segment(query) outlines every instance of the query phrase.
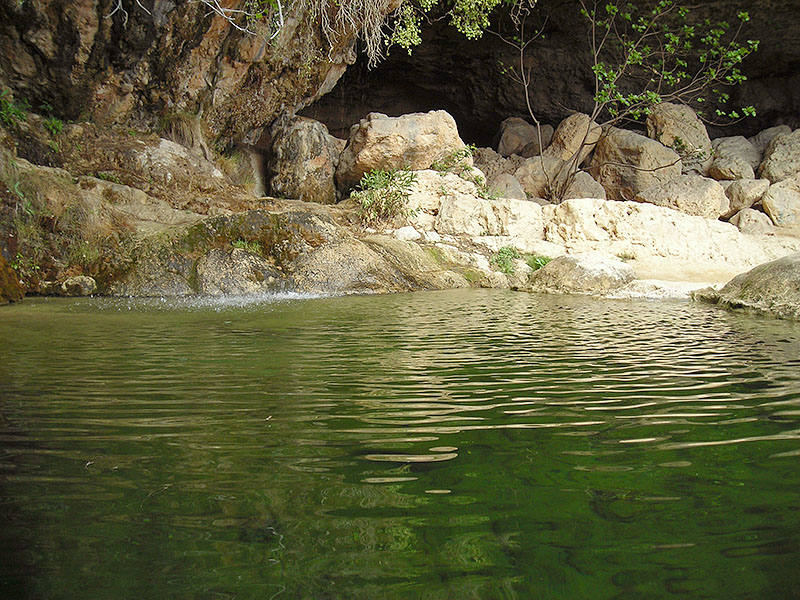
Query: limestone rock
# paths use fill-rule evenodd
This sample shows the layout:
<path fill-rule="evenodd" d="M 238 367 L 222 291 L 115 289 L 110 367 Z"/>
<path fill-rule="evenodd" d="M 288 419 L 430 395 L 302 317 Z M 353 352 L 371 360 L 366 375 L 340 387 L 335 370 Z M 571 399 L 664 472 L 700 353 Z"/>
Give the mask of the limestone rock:
<path fill-rule="evenodd" d="M 541 139 L 541 144 L 538 135 L 535 136 L 533 140 L 520 151 L 519 155 L 524 158 L 540 155 L 544 149 L 550 145 L 554 134 L 554 128 L 548 124 L 540 125 Z"/>
<path fill-rule="evenodd" d="M 714 152 L 713 162 L 708 171 L 709 176 L 719 180 L 754 179 L 754 169 L 757 169 L 761 161 L 761 153 L 752 143 L 742 136 L 732 136 L 734 137 L 719 138 L 712 141 Z"/>
<path fill-rule="evenodd" d="M 592 151 L 602 134 L 602 129 L 596 122 L 592 121 L 590 116 L 582 113 L 575 113 L 562 121 L 555 130 L 550 144 L 543 152 L 544 156 L 563 161 L 568 161 L 578 154 L 576 166 L 580 166 Z"/>
<path fill-rule="evenodd" d="M 758 266 L 747 272 L 737 276 L 729 282 L 718 292 L 708 289 L 694 295 L 695 299 L 710 302 L 731 309 L 747 309 L 781 318 L 800 320 L 800 253 L 796 253 Z"/>
<path fill-rule="evenodd" d="M 674 209 L 685 213 L 714 219 L 724 215 L 729 211 L 730 203 L 723 187 L 717 182 L 711 179 L 696 175 L 683 175 L 670 182 L 649 188 L 636 195 L 634 200 Z"/>
<path fill-rule="evenodd" d="M 774 226 L 768 216 L 762 212 L 754 210 L 750 208 L 744 208 L 730 218 L 729 223 L 737 226 L 742 233 L 753 234 L 760 234 L 769 233 L 774 230 Z"/>
<path fill-rule="evenodd" d="M 543 238 L 543 227 L 542 208 L 533 202 L 504 198 L 492 200 L 463 195 L 445 197 L 441 202 L 435 230 L 440 234 L 479 236 L 506 236 L 539 239 Z"/>
<path fill-rule="evenodd" d="M 478 148 L 474 155 L 474 165 L 484 173 L 489 183 L 503 173 L 514 174 L 516 171 L 525 161 L 523 157 L 515 155 L 505 158 L 490 148 Z"/>
<path fill-rule="evenodd" d="M 660 142 L 664 145 L 673 149 L 680 155 L 684 172 L 695 170 L 705 173 L 712 163 L 712 145 L 706 129 L 693 109 L 685 105 L 663 102 L 656 106 L 647 118 L 647 129 L 649 137 Z"/>
<path fill-rule="evenodd" d="M 527 196 L 535 198 L 547 198 L 550 194 L 552 185 L 556 180 L 561 178 L 564 165 L 564 162 L 559 159 L 543 155 L 526 159 L 514 173 L 515 178 L 520 182 Z"/>
<path fill-rule="evenodd" d="M 792 132 L 792 129 L 786 125 L 778 125 L 780 126 L 771 127 L 763 130 L 748 140 L 763 154 L 766 148 L 773 138 L 780 134 L 788 134 Z"/>
<path fill-rule="evenodd" d="M 585 171 L 578 171 L 573 180 L 567 188 L 563 200 L 574 198 L 597 198 L 606 199 L 606 192 L 602 185 L 601 185 Z"/>
<path fill-rule="evenodd" d="M 282 274 L 262 258 L 239 248 L 235 248 L 229 253 L 220 249 L 213 250 L 199 260 L 196 265 L 197 275 L 197 284 L 199 293 L 208 295 L 239 294 L 252 294 L 277 289 Z"/>
<path fill-rule="evenodd" d="M 273 175 L 270 181 L 271 193 L 276 196 L 329 204 L 337 202 L 337 194 L 334 177 L 344 142 L 330 135 L 325 125 L 311 119 L 296 116 L 275 132 L 269 169 Z"/>
<path fill-rule="evenodd" d="M 500 126 L 500 136 L 497 151 L 502 156 L 507 157 L 514 154 L 518 155 L 522 155 L 523 151 L 527 149 L 532 152 L 531 156 L 539 153 L 538 151 L 539 139 L 539 135 L 536 127 L 525 120 L 517 117 L 509 117 L 502 122 Z M 552 136 L 553 130 L 551 126 L 546 125 L 542 127 L 543 146 L 546 146 Z"/>
<path fill-rule="evenodd" d="M 489 181 L 487 185 L 490 193 L 502 198 L 511 198 L 521 200 L 527 200 L 527 195 L 522 185 L 515 176 L 507 173 L 502 173 L 493 180 Z"/>
<path fill-rule="evenodd" d="M 680 177 L 682 168 L 680 158 L 676 152 L 660 143 L 634 132 L 611 127 L 601 138 L 596 147 L 591 166 L 591 174 L 605 189 L 610 200 L 632 200 L 637 193 L 655 185 L 663 184 Z"/>
<path fill-rule="evenodd" d="M 800 172 L 794 177 L 772 184 L 762 197 L 761 202 L 765 212 L 769 215 L 775 225 L 782 226 L 800 224 Z"/>
<path fill-rule="evenodd" d="M 744 209 L 748 209 L 755 204 L 760 201 L 763 195 L 769 187 L 769 181 L 765 179 L 742 179 L 731 182 L 725 189 L 725 192 L 729 199 L 730 203 L 730 209 L 722 218 L 729 218 Z"/>
<path fill-rule="evenodd" d="M 411 187 L 406 207 L 411 211 L 407 217 L 407 222 L 419 231 L 433 231 L 443 198 L 457 199 L 462 198 L 474 198 L 478 196 L 478 191 L 474 183 L 466 181 L 452 173 L 441 173 L 430 170 L 416 171 L 416 180 Z"/>
<path fill-rule="evenodd" d="M 422 236 L 414 227 L 409 225 L 396 229 L 392 234 L 398 239 L 406 241 L 410 241 L 419 240 Z"/>
<path fill-rule="evenodd" d="M 557 293 L 575 293 L 604 295 L 623 286 L 635 278 L 634 268 L 615 257 L 598 253 L 587 253 L 575 255 L 567 255 L 556 258 L 530 275 L 527 289 L 534 291 Z"/>
<path fill-rule="evenodd" d="M 447 112 L 441 110 L 425 113 L 414 113 L 392 118 L 379 113 L 372 113 L 352 127 L 347 145 L 342 153 L 335 177 L 340 190 L 351 189 L 367 171 L 377 169 L 392 169 L 407 168 L 413 170 L 427 169 L 437 160 L 465 146 L 458 133 L 455 121 Z M 465 160 L 471 167 L 473 158 L 469 157 Z"/>
<path fill-rule="evenodd" d="M 97 291 L 97 283 L 92 277 L 80 275 L 67 278 L 59 287 L 59 291 L 60 295 L 74 297 L 89 296 Z"/>
<path fill-rule="evenodd" d="M 764 157 L 759 169 L 760 176 L 769 180 L 773 183 L 785 180 L 800 171 L 800 128 L 790 133 L 778 134 L 770 141 L 765 150 Z"/>
<path fill-rule="evenodd" d="M 5 259 L 0 253 L 0 305 L 23 300 L 24 292 L 15 271 L 10 266 Z"/>

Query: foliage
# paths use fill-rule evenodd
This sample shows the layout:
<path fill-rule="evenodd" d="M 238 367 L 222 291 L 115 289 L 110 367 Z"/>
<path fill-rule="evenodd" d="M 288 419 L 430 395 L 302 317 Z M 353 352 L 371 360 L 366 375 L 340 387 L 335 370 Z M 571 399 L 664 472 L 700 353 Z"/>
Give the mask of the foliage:
<path fill-rule="evenodd" d="M 515 271 L 514 260 L 521 258 L 520 254 L 514 247 L 502 247 L 493 255 L 490 262 L 496 269 L 508 275 L 512 275 Z"/>
<path fill-rule="evenodd" d="M 102 171 L 95 174 L 95 176 L 99 179 L 110 182 L 118 184 L 122 184 L 122 182 L 118 176 L 114 173 L 109 171 Z"/>
<path fill-rule="evenodd" d="M 354 192 L 351 196 L 359 202 L 359 216 L 364 224 L 371 224 L 383 220 L 387 220 L 396 216 L 409 214 L 406 207 L 411 188 L 416 180 L 416 174 L 406 169 L 397 170 L 374 170 L 364 174 L 359 183 L 360 191 Z"/>
<path fill-rule="evenodd" d="M 262 256 L 263 254 L 263 250 L 262 246 L 259 242 L 255 241 L 249 241 L 242 239 L 237 239 L 232 243 L 232 247 L 243 250 L 251 254 Z"/>
<path fill-rule="evenodd" d="M 29 108 L 24 101 L 15 101 L 13 97 L 8 89 L 4 89 L 0 91 L 0 119 L 6 126 L 12 126 L 16 121 L 26 121 L 26 110 Z"/>
<path fill-rule="evenodd" d="M 537 255 L 527 255 L 525 258 L 527 265 L 533 270 L 537 270 L 543 267 L 554 259 L 545 256 Z"/>
<path fill-rule="evenodd" d="M 454 173 L 460 176 L 465 172 L 470 170 L 470 164 L 466 161 L 473 156 L 477 149 L 474 145 L 465 145 L 464 147 L 454 150 L 435 161 L 431 166 L 432 169 L 442 173 Z"/>

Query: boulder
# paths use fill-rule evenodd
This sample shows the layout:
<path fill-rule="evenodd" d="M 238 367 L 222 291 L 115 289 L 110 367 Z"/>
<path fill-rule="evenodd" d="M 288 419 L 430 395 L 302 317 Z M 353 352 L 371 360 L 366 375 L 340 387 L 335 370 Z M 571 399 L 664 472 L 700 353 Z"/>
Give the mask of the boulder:
<path fill-rule="evenodd" d="M 584 171 L 578 171 L 573 180 L 567 188 L 562 200 L 574 198 L 597 198 L 606 199 L 606 193 L 604 188 L 588 173 Z"/>
<path fill-rule="evenodd" d="M 760 265 L 745 273 L 736 276 L 720 290 L 707 289 L 694 294 L 695 299 L 713 303 L 729 309 L 746 309 L 780 318 L 800 320 L 800 253 L 795 253 L 788 256 Z"/>
<path fill-rule="evenodd" d="M 705 127 L 693 109 L 685 105 L 663 102 L 654 107 L 653 111 L 647 116 L 647 128 L 648 136 L 675 150 L 681 156 L 683 172 L 695 170 L 705 173 L 712 163 L 712 144 Z"/>
<path fill-rule="evenodd" d="M 10 266 L 0 253 L 0 305 L 22 300 L 24 295 L 24 290 L 20 284 L 19 279 L 16 273 Z"/>
<path fill-rule="evenodd" d="M 563 161 L 568 161 L 579 155 L 575 166 L 580 166 L 591 153 L 602 134 L 602 128 L 587 115 L 582 113 L 575 113 L 562 121 L 555 130 L 550 145 L 541 153 L 547 157 Z"/>
<path fill-rule="evenodd" d="M 591 166 L 591 174 L 604 188 L 609 199 L 618 200 L 632 200 L 637 193 L 655 185 L 666 183 L 680 176 L 682 169 L 681 160 L 677 153 L 658 142 L 631 131 L 611 127 L 601 138 L 596 147 Z"/>
<path fill-rule="evenodd" d="M 428 169 L 436 161 L 456 151 L 463 149 L 465 145 L 459 137 L 455 120 L 447 112 L 441 110 L 425 113 L 414 113 L 392 118 L 380 113 L 372 113 L 352 127 L 347 145 L 342 153 L 336 173 L 337 184 L 342 191 L 354 187 L 365 173 L 375 169 L 392 169 L 407 168 L 413 170 Z M 472 166 L 472 158 L 468 157 L 466 161 Z"/>
<path fill-rule="evenodd" d="M 212 250 L 198 261 L 196 267 L 198 292 L 207 295 L 219 295 L 228 294 L 239 295 L 266 292 L 278 288 L 280 284 L 281 273 L 261 257 L 239 248 L 235 248 L 229 253 L 220 249 Z"/>
<path fill-rule="evenodd" d="M 773 183 L 785 180 L 800 171 L 800 128 L 790 133 L 782 133 L 775 136 L 769 143 L 764 152 L 764 157 L 759 169 L 760 176 L 769 180 Z"/>
<path fill-rule="evenodd" d="M 722 218 L 729 218 L 744 209 L 748 209 L 755 204 L 760 201 L 763 195 L 769 187 L 769 181 L 765 179 L 741 179 L 732 182 L 725 188 L 725 192 L 730 202 L 730 209 Z"/>
<path fill-rule="evenodd" d="M 194 188 L 200 191 L 211 191 L 217 189 L 225 183 L 226 179 L 223 173 L 215 164 L 184 146 L 167 139 L 160 139 L 157 144 L 144 145 L 135 151 L 133 168 L 138 171 L 147 174 L 147 178 L 162 186 L 171 187 L 177 186 Z"/>
<path fill-rule="evenodd" d="M 507 173 L 502 173 L 493 180 L 488 182 L 487 186 L 491 194 L 503 198 L 510 198 L 522 200 L 527 200 L 527 195 L 522 185 L 515 176 Z"/>
<path fill-rule="evenodd" d="M 539 133 L 536 127 L 523 119 L 516 117 L 509 117 L 500 124 L 500 138 L 497 151 L 500 155 L 507 157 L 515 154 L 520 155 L 534 156 L 540 154 Z M 542 146 L 547 147 L 553 135 L 553 128 L 549 125 L 541 125 Z"/>
<path fill-rule="evenodd" d="M 775 225 L 781 226 L 794 225 L 800 223 L 800 173 L 793 177 L 771 185 L 762 197 L 761 202 L 765 212 L 769 215 Z"/>
<path fill-rule="evenodd" d="M 759 152 L 763 154 L 771 140 L 779 134 L 788 134 L 792 132 L 792 129 L 786 125 L 778 125 L 780 126 L 771 127 L 764 130 L 752 137 L 748 139 L 758 150 Z"/>
<path fill-rule="evenodd" d="M 717 181 L 697 175 L 683 175 L 678 178 L 667 183 L 654 186 L 643 191 L 636 195 L 635 201 L 647 203 L 674 209 L 685 213 L 714 219 L 726 214 L 729 210 L 730 204 L 723 187 Z"/>
<path fill-rule="evenodd" d="M 326 204 L 331 204 L 337 202 L 337 193 L 334 177 L 345 142 L 334 137 L 328 133 L 327 127 L 318 121 L 301 117 L 295 117 L 273 133 L 272 153 L 268 165 L 271 174 L 270 191 L 272 195 Z"/>
<path fill-rule="evenodd" d="M 554 128 L 548 124 L 540 125 L 541 135 L 541 143 L 538 135 L 527 145 L 519 152 L 519 156 L 526 158 L 536 156 L 541 154 L 543 150 L 549 146 L 552 140 L 554 133 Z"/>
<path fill-rule="evenodd" d="M 635 278 L 634 268 L 615 257 L 599 253 L 587 253 L 575 255 L 567 255 L 556 258 L 543 267 L 531 273 L 527 287 L 528 291 L 555 293 L 571 293 L 605 295 L 625 285 Z"/>
<path fill-rule="evenodd" d="M 528 197 L 539 198 L 546 198 L 551 195 L 553 183 L 562 176 L 562 170 L 565 163 L 559 159 L 543 155 L 526 159 L 514 173 L 515 178 L 519 181 Z"/>
<path fill-rule="evenodd" d="M 754 169 L 757 169 L 761 161 L 761 152 L 750 142 L 742 136 L 733 136 L 713 140 L 712 145 L 714 152 L 713 162 L 708 171 L 709 176 L 719 180 L 754 179 Z"/>
<path fill-rule="evenodd" d="M 754 210 L 750 208 L 744 208 L 730 218 L 729 223 L 737 226 L 742 233 L 753 234 L 763 234 L 772 232 L 774 229 L 774 225 L 768 216 L 762 212 Z"/>
<path fill-rule="evenodd" d="M 453 195 L 442 198 L 435 228 L 439 234 L 459 235 L 463 234 L 474 237 L 489 236 L 505 236 L 536 239 L 542 239 L 544 226 L 541 206 L 533 202 L 504 198 L 491 200 L 465 195 Z"/>
<path fill-rule="evenodd" d="M 484 173 L 488 181 L 490 182 L 503 173 L 512 174 L 526 161 L 523 157 L 515 155 L 505 158 L 490 148 L 478 148 L 473 154 L 474 165 Z"/>
<path fill-rule="evenodd" d="M 75 297 L 89 296 L 96 292 L 97 288 L 97 283 L 92 277 L 80 275 L 67 278 L 59 287 L 59 294 L 64 296 Z"/>

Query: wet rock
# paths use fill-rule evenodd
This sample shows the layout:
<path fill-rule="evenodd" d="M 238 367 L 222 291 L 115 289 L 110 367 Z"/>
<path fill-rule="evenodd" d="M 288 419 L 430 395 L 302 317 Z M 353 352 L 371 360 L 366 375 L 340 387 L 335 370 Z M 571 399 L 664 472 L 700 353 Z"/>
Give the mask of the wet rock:
<path fill-rule="evenodd" d="M 650 187 L 668 182 L 679 177 L 682 169 L 680 158 L 676 152 L 660 143 L 634 132 L 611 127 L 601 138 L 596 147 L 591 164 L 591 174 L 604 188 L 610 200 L 631 200 L 640 192 Z"/>
<path fill-rule="evenodd" d="M 775 225 L 781 226 L 794 225 L 800 223 L 800 172 L 794 177 L 772 184 L 762 197 L 761 202 L 765 212 L 769 215 Z"/>
<path fill-rule="evenodd" d="M 0 305 L 21 301 L 24 296 L 24 291 L 19 282 L 19 279 L 16 273 L 10 266 L 0 253 Z"/>
<path fill-rule="evenodd" d="M 678 178 L 666 183 L 648 188 L 636 195 L 635 201 L 648 203 L 677 210 L 685 213 L 714 219 L 724 215 L 729 211 L 730 203 L 723 187 L 715 180 L 696 175 L 683 175 Z"/>
<path fill-rule="evenodd" d="M 730 218 L 741 210 L 749 208 L 761 200 L 762 197 L 769 187 L 769 181 L 765 179 L 742 179 L 731 182 L 724 190 L 730 202 L 730 209 L 722 218 Z"/>
<path fill-rule="evenodd" d="M 682 159 L 682 167 L 684 172 L 696 170 L 704 174 L 712 163 L 712 144 L 705 127 L 693 109 L 685 105 L 663 102 L 656 106 L 647 118 L 647 129 L 649 137 L 676 151 Z"/>
<path fill-rule="evenodd" d="M 760 177 L 768 179 L 773 183 L 779 182 L 791 177 L 800 170 L 800 128 L 790 133 L 782 133 L 775 136 L 769 143 L 764 152 L 764 157 L 759 169 Z"/>
<path fill-rule="evenodd" d="M 379 113 L 372 113 L 352 127 L 347 145 L 342 153 L 335 177 L 340 190 L 346 190 L 355 186 L 364 174 L 375 169 L 401 169 L 419 170 L 428 169 L 436 161 L 455 151 L 461 150 L 465 146 L 458 133 L 455 121 L 447 112 L 441 110 L 425 113 L 415 113 L 392 118 Z M 465 161 L 471 166 L 473 158 L 467 157 Z"/>
<path fill-rule="evenodd" d="M 591 120 L 590 116 L 582 113 L 575 113 L 562 121 L 555 130 L 550 144 L 543 152 L 544 156 L 563 161 L 571 161 L 577 154 L 577 160 L 574 164 L 579 167 L 591 153 L 602 134 L 602 129 L 597 123 Z"/>
<path fill-rule="evenodd" d="M 753 234 L 763 234 L 772 232 L 774 229 L 774 225 L 768 216 L 762 212 L 754 210 L 750 208 L 744 208 L 730 218 L 729 223 L 737 226 L 742 233 Z"/>
<path fill-rule="evenodd" d="M 242 249 L 234 248 L 230 253 L 220 249 L 213 250 L 198 260 L 196 265 L 197 291 L 202 294 L 215 296 L 224 294 L 239 295 L 261 293 L 273 290 L 280 289 L 282 274 L 263 258 Z"/>
<path fill-rule="evenodd" d="M 270 171 L 273 175 L 270 180 L 270 188 L 273 195 L 277 196 L 327 204 L 333 204 L 338 200 L 334 177 L 345 142 L 329 134 L 326 126 L 314 120 L 296 116 L 276 131 L 269 166 Z"/>
<path fill-rule="evenodd" d="M 97 283 L 92 277 L 80 275 L 67 278 L 59 287 L 60 295 L 73 297 L 88 296 L 94 294 L 97 290 Z"/>
<path fill-rule="evenodd" d="M 796 253 L 758 266 L 747 272 L 737 276 L 729 282 L 718 292 L 712 289 L 703 290 L 694 294 L 694 299 L 716 304 L 729 309 L 746 309 L 780 318 L 800 320 L 800 253 Z"/>
<path fill-rule="evenodd" d="M 613 256 L 594 253 L 560 256 L 531 274 L 528 283 L 528 290 L 553 293 L 571 293 L 605 295 L 627 284 L 635 278 L 634 268 Z"/>

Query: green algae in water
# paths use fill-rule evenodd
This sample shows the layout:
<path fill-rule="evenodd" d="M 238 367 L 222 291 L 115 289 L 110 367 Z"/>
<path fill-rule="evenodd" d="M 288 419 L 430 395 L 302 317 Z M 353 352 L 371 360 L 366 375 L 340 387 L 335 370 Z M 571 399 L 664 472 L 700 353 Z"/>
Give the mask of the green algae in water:
<path fill-rule="evenodd" d="M 611 301 L 473 290 L 360 298 L 275 298 L 190 301 L 66 300 L 29 301 L 0 311 L 0 421 L 2 425 L 0 563 L 0 597 L 17 598 L 790 598 L 800 596 L 800 471 L 800 325 L 730 314 L 693 304 Z"/>

